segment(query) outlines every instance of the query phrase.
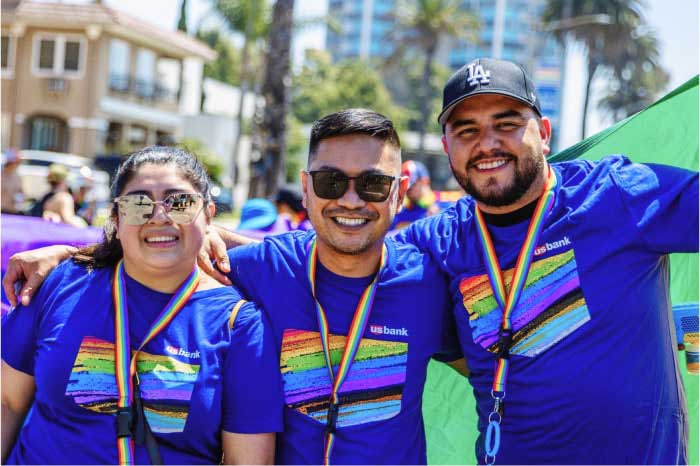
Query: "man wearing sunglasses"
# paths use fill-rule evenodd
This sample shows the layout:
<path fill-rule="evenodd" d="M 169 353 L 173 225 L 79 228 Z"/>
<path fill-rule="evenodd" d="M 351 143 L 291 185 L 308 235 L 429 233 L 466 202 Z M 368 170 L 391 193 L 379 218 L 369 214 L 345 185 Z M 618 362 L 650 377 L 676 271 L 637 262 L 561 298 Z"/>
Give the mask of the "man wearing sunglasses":
<path fill-rule="evenodd" d="M 427 459 L 421 402 L 428 364 L 433 356 L 465 372 L 452 322 L 447 284 L 441 271 L 414 247 L 385 237 L 407 189 L 408 178 L 401 176 L 400 140 L 390 120 L 370 110 L 352 109 L 332 114 L 316 122 L 312 128 L 307 168 L 302 173 L 303 201 L 315 231 L 290 233 L 268 237 L 264 242 L 231 249 L 228 258 L 233 265 L 228 277 L 248 297 L 266 309 L 278 341 L 286 407 L 284 432 L 277 439 L 277 464 L 425 464 Z M 162 201 L 175 222 L 179 207 L 187 208 L 187 202 Z M 132 205 L 131 214 L 138 216 L 154 211 L 153 201 L 144 206 Z M 234 232 L 220 232 L 232 245 L 242 241 Z"/>

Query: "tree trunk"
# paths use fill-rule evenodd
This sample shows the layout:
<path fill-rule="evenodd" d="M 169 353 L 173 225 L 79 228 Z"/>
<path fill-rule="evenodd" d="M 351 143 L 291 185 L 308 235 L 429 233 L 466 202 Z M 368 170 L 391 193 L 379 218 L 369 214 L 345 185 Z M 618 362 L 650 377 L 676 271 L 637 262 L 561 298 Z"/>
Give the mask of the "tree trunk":
<path fill-rule="evenodd" d="M 240 93 L 236 121 L 235 136 L 232 149 L 231 168 L 231 180 L 235 185 L 237 176 L 237 163 L 240 151 L 240 147 L 243 131 L 243 127 L 244 113 L 243 109 L 245 100 L 245 96 L 248 90 L 248 78 L 250 73 L 249 47 L 249 42 L 247 38 L 244 38 L 244 43 L 242 48 L 241 63 L 241 71 L 239 89 Z"/>
<path fill-rule="evenodd" d="M 586 135 L 588 110 L 590 101 L 590 96 L 593 79 L 597 70 L 598 66 L 597 61 L 589 56 L 587 70 L 588 68 L 588 73 L 585 90 L 584 101 L 583 116 L 581 130 L 581 140 L 585 139 Z"/>
<path fill-rule="evenodd" d="M 260 177 L 261 179 L 251 181 L 250 197 L 272 197 L 284 180 L 286 153 L 286 120 L 290 102 L 289 89 L 291 80 L 290 71 L 290 53 L 292 36 L 294 0 L 277 0 L 274 6 L 272 22 L 268 39 L 268 45 L 262 91 L 265 102 L 264 113 L 260 129 L 261 145 L 261 160 L 251 167 L 251 178 Z"/>
<path fill-rule="evenodd" d="M 427 128 L 427 121 L 430 116 L 430 104 L 432 100 L 432 90 L 430 84 L 430 80 L 432 73 L 432 67 L 437 46 L 437 38 L 431 38 L 429 41 L 425 50 L 425 60 L 421 82 L 419 109 L 420 114 L 418 122 L 418 128 L 419 140 L 417 152 L 420 159 L 424 156 L 425 148 L 425 140 Z"/>

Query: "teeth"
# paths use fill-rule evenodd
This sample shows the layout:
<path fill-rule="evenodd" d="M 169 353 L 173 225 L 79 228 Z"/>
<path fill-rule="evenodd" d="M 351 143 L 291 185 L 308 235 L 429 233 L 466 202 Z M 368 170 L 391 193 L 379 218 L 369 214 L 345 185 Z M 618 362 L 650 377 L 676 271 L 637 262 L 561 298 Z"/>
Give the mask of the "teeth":
<path fill-rule="evenodd" d="M 508 162 L 505 160 L 496 160 L 498 161 L 482 162 L 481 162 L 476 165 L 478 169 L 483 170 L 485 170 L 497 168 L 506 164 Z"/>
<path fill-rule="evenodd" d="M 353 226 L 358 226 L 363 224 L 367 222 L 367 220 L 366 219 L 356 218 L 335 217 L 336 222 L 342 224 L 340 225 Z"/>
<path fill-rule="evenodd" d="M 174 241 L 178 238 L 174 236 L 158 236 L 154 237 L 146 238 L 145 242 L 149 243 L 153 243 L 166 242 Z"/>

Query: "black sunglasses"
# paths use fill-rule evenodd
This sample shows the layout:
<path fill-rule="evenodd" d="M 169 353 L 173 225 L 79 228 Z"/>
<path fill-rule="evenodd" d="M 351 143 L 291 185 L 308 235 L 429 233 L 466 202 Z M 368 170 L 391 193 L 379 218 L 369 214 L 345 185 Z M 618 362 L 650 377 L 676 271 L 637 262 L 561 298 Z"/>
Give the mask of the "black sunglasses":
<path fill-rule="evenodd" d="M 355 190 L 358 196 L 363 200 L 367 202 L 384 202 L 390 194 L 393 182 L 397 178 L 388 175 L 373 173 L 363 173 L 355 177 L 350 177 L 340 170 L 332 169 L 324 169 L 306 172 L 311 176 L 314 191 L 317 196 L 324 199 L 337 199 L 342 197 L 348 189 L 350 180 L 355 180 Z"/>

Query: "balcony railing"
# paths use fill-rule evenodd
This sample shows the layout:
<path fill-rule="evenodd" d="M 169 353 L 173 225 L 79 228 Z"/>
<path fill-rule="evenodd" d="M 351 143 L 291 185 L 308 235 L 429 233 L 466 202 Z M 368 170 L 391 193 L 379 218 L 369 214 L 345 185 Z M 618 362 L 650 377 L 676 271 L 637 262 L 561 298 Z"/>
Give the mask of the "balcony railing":
<path fill-rule="evenodd" d="M 109 77 L 109 90 L 118 93 L 134 96 L 143 101 L 154 102 L 162 102 L 177 103 L 178 99 L 178 92 L 163 86 L 155 81 L 139 79 L 132 76 L 112 73 Z"/>

